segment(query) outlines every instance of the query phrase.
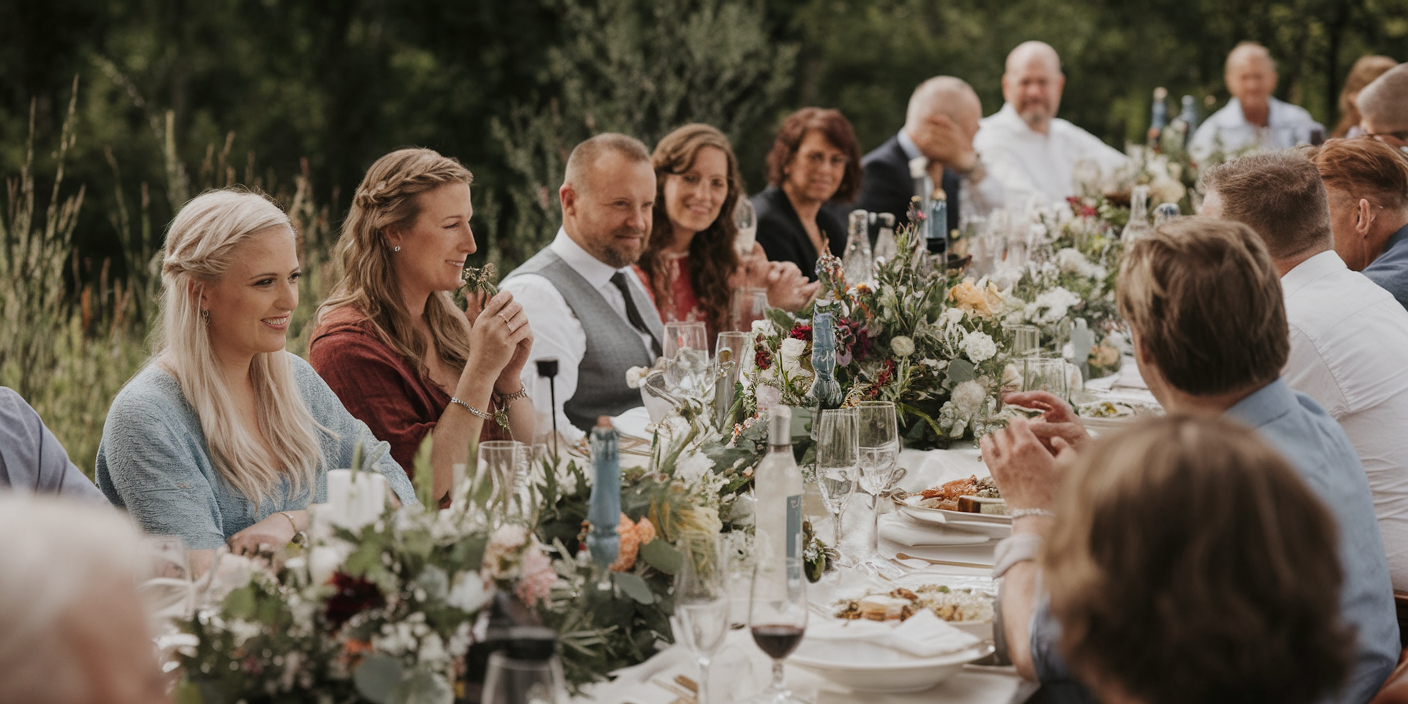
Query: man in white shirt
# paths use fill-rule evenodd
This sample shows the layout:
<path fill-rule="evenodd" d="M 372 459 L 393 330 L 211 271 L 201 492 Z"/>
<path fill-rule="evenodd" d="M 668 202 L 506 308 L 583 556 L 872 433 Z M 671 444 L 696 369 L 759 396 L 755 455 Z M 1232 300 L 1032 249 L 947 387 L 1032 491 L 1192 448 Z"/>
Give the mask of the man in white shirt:
<path fill-rule="evenodd" d="M 1324 127 L 1313 119 L 1306 110 L 1271 97 L 1278 78 L 1274 63 L 1265 47 L 1251 42 L 1242 42 L 1228 55 L 1225 68 L 1225 82 L 1232 97 L 1226 105 L 1207 119 L 1199 128 L 1189 143 L 1189 151 L 1195 160 L 1204 161 L 1219 153 L 1225 156 L 1233 156 L 1249 151 L 1283 149 L 1311 142 L 1317 129 L 1323 138 Z"/>
<path fill-rule="evenodd" d="M 1241 222 L 1253 228 L 1266 244 L 1280 274 L 1290 333 L 1290 354 L 1282 377 L 1292 388 L 1313 397 L 1341 424 L 1362 462 L 1373 494 L 1374 508 L 1395 589 L 1408 590 L 1408 313 L 1391 294 L 1358 272 L 1351 271 L 1334 250 L 1325 188 L 1316 167 L 1300 153 L 1275 152 L 1248 156 L 1210 169 L 1203 177 L 1205 197 L 1202 214 Z M 1209 315 L 1216 315 L 1216 306 L 1209 306 Z"/>
<path fill-rule="evenodd" d="M 661 353 L 662 324 L 659 314 L 631 266 L 638 260 L 651 227 L 656 184 L 648 150 L 636 139 L 608 132 L 579 144 L 570 155 L 559 194 L 564 224 L 551 244 L 506 277 L 502 289 L 511 292 L 524 309 L 536 334 L 530 361 L 523 370 L 523 381 L 537 408 L 553 407 L 557 429 L 569 443 L 578 441 L 604 415 L 615 415 L 641 404 L 640 392 L 627 386 L 626 371 L 633 366 L 651 366 Z M 550 400 L 549 385 L 537 372 L 538 360 L 556 359 L 555 407 Z"/>
<path fill-rule="evenodd" d="M 1077 162 L 1090 162 L 1104 173 L 1113 172 L 1128 163 L 1126 157 L 1083 129 L 1056 117 L 1065 81 L 1056 51 L 1044 42 L 1028 41 L 1018 46 L 1008 55 L 1002 85 L 1005 103 L 999 112 L 983 119 L 973 147 L 981 154 L 991 176 L 999 180 L 1005 188 L 1007 206 L 1019 208 L 1029 205 L 1034 196 L 1045 206 L 1078 194 L 1073 176 Z"/>

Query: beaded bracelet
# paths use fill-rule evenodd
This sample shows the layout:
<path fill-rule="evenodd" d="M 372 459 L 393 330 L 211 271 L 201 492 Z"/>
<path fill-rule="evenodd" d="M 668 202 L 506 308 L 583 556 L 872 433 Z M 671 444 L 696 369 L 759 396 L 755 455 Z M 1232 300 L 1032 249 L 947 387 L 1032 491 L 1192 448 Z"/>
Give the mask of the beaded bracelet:
<path fill-rule="evenodd" d="M 1027 508 L 1025 509 L 1019 509 L 1011 510 L 1009 514 L 1013 520 L 1028 517 L 1043 517 L 1054 518 L 1056 514 L 1048 509 L 1040 508 Z"/>
<path fill-rule="evenodd" d="M 481 411 L 472 406 L 466 402 L 456 397 L 451 397 L 451 403 L 456 404 L 464 408 L 474 415 L 484 420 L 493 421 L 503 429 L 509 432 L 509 425 L 507 415 L 505 411 L 501 409 L 492 414 Z"/>
<path fill-rule="evenodd" d="M 521 385 L 519 391 L 505 395 L 501 395 L 499 399 L 501 404 L 505 408 L 514 401 L 522 398 L 526 398 L 528 394 L 526 387 Z"/>

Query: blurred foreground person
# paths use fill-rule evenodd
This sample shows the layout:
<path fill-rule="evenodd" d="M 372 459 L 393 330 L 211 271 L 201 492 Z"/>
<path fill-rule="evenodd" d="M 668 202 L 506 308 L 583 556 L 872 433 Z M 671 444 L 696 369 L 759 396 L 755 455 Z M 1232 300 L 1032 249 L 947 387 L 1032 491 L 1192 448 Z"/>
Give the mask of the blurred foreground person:
<path fill-rule="evenodd" d="M 156 704 L 169 701 L 165 679 L 158 669 L 144 609 L 136 590 L 137 579 L 143 574 L 143 551 L 137 530 L 117 511 L 51 497 L 0 493 L 0 591 L 0 702 L 19 704 Z"/>
<path fill-rule="evenodd" d="M 352 417 L 308 363 L 285 350 L 288 324 L 298 301 L 299 264 L 291 222 L 277 205 L 261 195 L 231 189 L 206 192 L 183 206 L 170 226 L 163 251 L 161 321 L 152 358 L 123 388 L 109 408 L 96 463 L 98 485 L 113 504 L 125 508 L 147 533 L 181 537 L 188 550 L 210 551 L 228 544 L 237 555 L 282 547 L 308 528 L 308 504 L 327 502 L 327 469 L 351 467 L 355 449 L 361 445 L 369 468 L 382 474 L 402 502 L 417 502 L 408 478 L 364 424 Z"/>
<path fill-rule="evenodd" d="M 1251 430 L 1212 415 L 1174 415 L 1147 421 L 1094 442 L 1072 461 L 1054 505 L 1055 519 L 1042 554 L 1043 583 L 1049 591 L 1052 614 L 1061 627 L 1059 647 L 1073 671 L 1104 701 L 1149 704 L 1274 702 L 1278 704 L 1312 704 L 1336 690 L 1349 671 L 1354 635 L 1325 599 L 1341 588 L 1334 517 L 1287 463 Z"/>
<path fill-rule="evenodd" d="M 1400 651 L 1393 593 L 1366 475 L 1344 430 L 1310 397 L 1293 391 L 1278 377 L 1290 353 L 1286 317 L 1277 271 L 1259 237 L 1244 224 L 1196 217 L 1168 221 L 1129 248 L 1122 259 L 1116 296 L 1119 310 L 1131 327 L 1137 365 L 1151 392 L 1168 412 L 1215 414 L 1251 427 L 1266 444 L 1280 453 L 1333 516 L 1338 533 L 1337 553 L 1344 580 L 1340 592 L 1320 594 L 1328 610 L 1337 605 L 1344 623 L 1356 632 L 1350 676 L 1331 701 L 1361 704 L 1371 699 L 1393 669 Z M 994 576 L 1006 576 L 1000 605 L 1007 648 L 1020 674 L 1040 681 L 1056 702 L 1092 702 L 1088 688 L 1102 683 L 1076 679 L 1058 648 L 1064 635 L 1040 591 L 1036 559 L 1051 528 L 1052 510 L 1061 479 L 1053 453 L 1068 447 L 1079 449 L 1090 438 L 1070 408 L 1050 393 L 1008 394 L 1004 401 L 1045 411 L 1041 422 L 1018 421 L 983 440 L 983 456 L 1014 514 L 1027 516 L 1014 519 L 1014 538 L 999 545 Z M 1257 539 L 1219 528 L 1218 540 L 1248 540 L 1237 549 L 1266 549 Z M 1179 507 L 1200 516 L 1198 505 Z M 1111 525 L 1100 530 L 1127 530 L 1131 527 Z"/>
<path fill-rule="evenodd" d="M 1316 130 L 1320 130 L 1323 139 L 1323 126 L 1316 122 L 1305 109 L 1273 98 L 1278 77 L 1274 62 L 1265 47 L 1252 42 L 1242 42 L 1229 53 L 1225 68 L 1225 81 L 1231 97 L 1227 104 L 1208 118 L 1193 135 L 1188 147 L 1190 153 L 1196 160 L 1205 161 L 1216 152 L 1231 157 L 1247 151 L 1283 149 L 1310 142 Z"/>
<path fill-rule="evenodd" d="M 1384 73 L 1359 92 L 1356 102 L 1361 114 L 1360 126 L 1364 134 L 1401 150 L 1408 151 L 1408 65 L 1400 64 Z"/>

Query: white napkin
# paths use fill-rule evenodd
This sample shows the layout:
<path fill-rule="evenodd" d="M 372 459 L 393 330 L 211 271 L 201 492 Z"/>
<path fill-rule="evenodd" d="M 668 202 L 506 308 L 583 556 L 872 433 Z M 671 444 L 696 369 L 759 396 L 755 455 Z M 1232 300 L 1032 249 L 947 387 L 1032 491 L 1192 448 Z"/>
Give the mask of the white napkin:
<path fill-rule="evenodd" d="M 919 547 L 966 545 L 976 545 L 986 543 L 992 540 L 989 536 L 955 529 L 949 529 L 936 525 L 920 525 L 893 514 L 879 518 L 879 533 L 880 537 L 905 546 Z"/>
<path fill-rule="evenodd" d="M 943 621 L 926 608 L 897 626 L 892 622 L 880 622 L 863 620 L 824 619 L 809 625 L 805 637 L 810 640 L 863 642 L 883 647 L 918 658 L 929 658 L 960 651 L 981 643 L 980 639 Z"/>

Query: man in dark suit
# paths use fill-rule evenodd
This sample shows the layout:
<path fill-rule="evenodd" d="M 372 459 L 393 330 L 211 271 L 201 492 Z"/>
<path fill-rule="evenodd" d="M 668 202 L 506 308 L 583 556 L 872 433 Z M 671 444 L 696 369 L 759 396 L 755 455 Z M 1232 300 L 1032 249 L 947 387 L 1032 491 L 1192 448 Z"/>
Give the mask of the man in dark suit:
<path fill-rule="evenodd" d="M 925 197 L 923 179 L 926 174 L 945 191 L 948 204 L 948 230 L 959 227 L 960 207 L 972 207 L 979 216 L 1004 204 L 1003 188 L 996 179 L 988 179 L 972 144 L 983 112 L 978 96 L 966 82 L 955 77 L 941 76 L 929 79 L 916 88 L 909 102 L 905 125 L 898 133 L 863 158 L 862 192 L 854 207 L 873 212 L 886 212 L 894 215 L 898 226 L 906 223 L 912 198 L 917 195 Z"/>

